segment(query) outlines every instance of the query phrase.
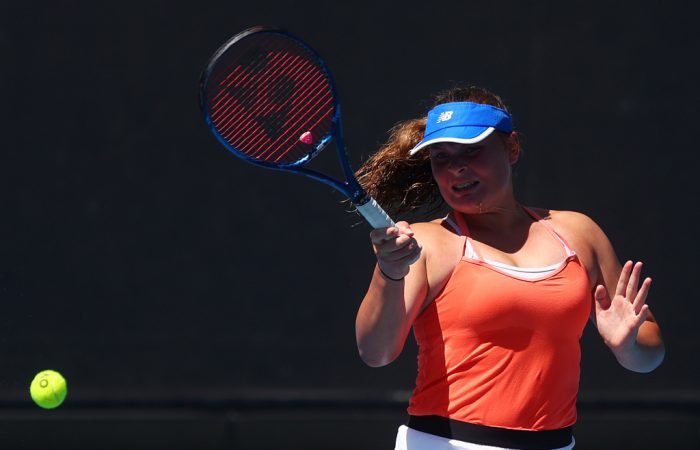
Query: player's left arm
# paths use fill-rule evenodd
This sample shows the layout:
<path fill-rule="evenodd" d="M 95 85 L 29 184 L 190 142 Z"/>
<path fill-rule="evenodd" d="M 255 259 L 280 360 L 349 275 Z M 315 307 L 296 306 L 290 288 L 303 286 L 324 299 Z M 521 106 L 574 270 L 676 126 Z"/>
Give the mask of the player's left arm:
<path fill-rule="evenodd" d="M 661 364 L 665 355 L 665 348 L 659 327 L 647 304 L 647 299 L 652 282 L 650 277 L 642 278 L 642 263 L 629 261 L 621 265 L 609 240 L 600 227 L 588 218 L 589 223 L 585 225 L 587 238 L 591 246 L 597 277 L 594 289 L 594 297 L 591 317 L 605 343 L 612 351 L 618 361 L 623 367 L 636 372 L 651 372 Z"/>

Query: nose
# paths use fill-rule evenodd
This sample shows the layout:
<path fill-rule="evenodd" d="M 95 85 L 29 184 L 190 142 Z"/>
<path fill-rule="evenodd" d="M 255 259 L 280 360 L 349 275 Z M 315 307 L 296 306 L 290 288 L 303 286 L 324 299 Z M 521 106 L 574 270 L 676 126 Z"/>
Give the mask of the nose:
<path fill-rule="evenodd" d="M 463 158 L 456 157 L 451 159 L 447 169 L 455 173 L 462 173 L 468 170 L 468 165 L 466 160 L 467 159 Z"/>

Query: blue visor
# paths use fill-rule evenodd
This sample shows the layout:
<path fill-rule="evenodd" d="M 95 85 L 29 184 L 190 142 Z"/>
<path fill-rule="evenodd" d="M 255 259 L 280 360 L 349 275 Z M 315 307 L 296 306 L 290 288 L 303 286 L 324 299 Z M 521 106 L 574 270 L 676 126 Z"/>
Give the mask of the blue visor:
<path fill-rule="evenodd" d="M 441 104 L 432 109 L 428 113 L 424 137 L 419 144 L 410 151 L 411 156 L 426 146 L 439 142 L 453 142 L 467 144 L 479 142 L 491 134 L 495 130 L 507 133 L 513 132 L 512 118 L 509 113 L 502 109 L 490 105 L 467 102 L 453 102 Z"/>

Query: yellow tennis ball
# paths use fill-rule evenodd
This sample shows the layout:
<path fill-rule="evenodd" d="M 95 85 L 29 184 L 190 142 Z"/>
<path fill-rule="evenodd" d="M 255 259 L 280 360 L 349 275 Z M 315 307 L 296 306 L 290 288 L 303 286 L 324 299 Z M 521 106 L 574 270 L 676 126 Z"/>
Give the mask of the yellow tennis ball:
<path fill-rule="evenodd" d="M 35 376 L 30 386 L 30 393 L 32 398 L 37 405 L 46 409 L 52 409 L 60 406 L 63 402 L 67 394 L 67 383 L 63 376 L 58 372 L 51 370 L 44 370 Z"/>

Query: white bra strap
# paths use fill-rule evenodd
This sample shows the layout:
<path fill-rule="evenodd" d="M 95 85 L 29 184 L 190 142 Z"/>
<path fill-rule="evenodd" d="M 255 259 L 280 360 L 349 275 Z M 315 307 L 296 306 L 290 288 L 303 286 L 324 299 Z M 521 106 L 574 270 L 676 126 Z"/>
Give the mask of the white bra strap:
<path fill-rule="evenodd" d="M 522 208 L 534 219 L 545 227 L 562 245 L 564 250 L 567 257 L 570 257 L 576 253 L 569 247 L 569 246 L 565 240 L 556 231 L 553 227 L 546 222 L 542 217 L 535 213 L 532 209 L 525 207 Z"/>
<path fill-rule="evenodd" d="M 472 240 L 468 238 L 466 241 L 464 255 L 462 255 L 471 259 L 479 259 L 474 247 L 471 241 Z"/>

